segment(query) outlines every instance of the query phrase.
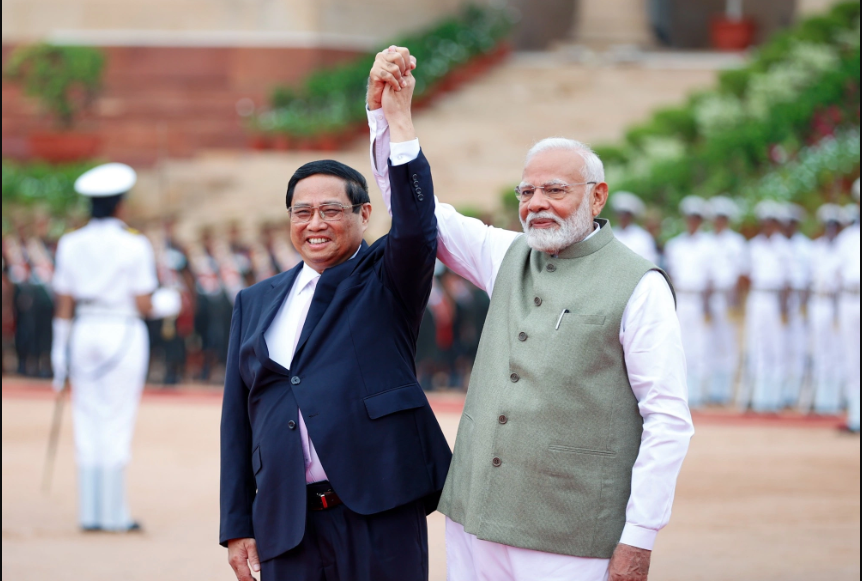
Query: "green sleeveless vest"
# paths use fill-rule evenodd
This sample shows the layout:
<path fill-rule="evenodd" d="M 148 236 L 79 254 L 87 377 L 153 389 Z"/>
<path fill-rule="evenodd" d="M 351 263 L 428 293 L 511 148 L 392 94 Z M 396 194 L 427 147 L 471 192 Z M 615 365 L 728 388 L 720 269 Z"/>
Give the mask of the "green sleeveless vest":
<path fill-rule="evenodd" d="M 633 466 L 639 452 L 643 423 L 628 377 L 620 337 L 621 318 L 631 296 L 644 274 L 657 268 L 615 239 L 607 221 L 598 219 L 602 229 L 586 241 L 571 246 L 555 258 L 529 248 L 524 236 L 517 239 L 510 248 L 498 273 L 457 436 L 454 457 L 438 509 L 480 539 L 526 549 L 589 558 L 611 558 L 625 526 Z"/>

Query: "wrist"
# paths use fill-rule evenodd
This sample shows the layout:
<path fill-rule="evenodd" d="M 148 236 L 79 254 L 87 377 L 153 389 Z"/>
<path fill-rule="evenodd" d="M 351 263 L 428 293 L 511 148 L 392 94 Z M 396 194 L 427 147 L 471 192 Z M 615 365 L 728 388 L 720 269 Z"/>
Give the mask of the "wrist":
<path fill-rule="evenodd" d="M 417 137 L 411 116 L 399 117 L 401 116 L 388 120 L 390 130 L 391 142 L 396 143 L 406 142 L 415 140 Z"/>

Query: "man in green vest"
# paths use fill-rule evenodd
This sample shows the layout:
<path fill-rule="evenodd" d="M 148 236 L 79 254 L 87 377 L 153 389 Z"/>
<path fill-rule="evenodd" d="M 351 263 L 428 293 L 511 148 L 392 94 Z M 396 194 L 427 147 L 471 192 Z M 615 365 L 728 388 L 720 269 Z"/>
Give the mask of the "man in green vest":
<path fill-rule="evenodd" d="M 609 197 L 602 162 L 585 144 L 566 139 L 548 139 L 537 144 L 528 154 L 517 196 L 523 233 L 492 228 L 457 213 L 452 206 L 437 202 L 438 257 L 451 269 L 489 293 L 491 301 L 456 442 L 454 456 L 439 508 L 447 517 L 448 581 L 646 581 L 655 537 L 669 520 L 676 482 L 693 430 L 687 399 L 686 367 L 672 287 L 662 271 L 618 242 L 607 220 L 597 219 Z M 380 108 L 380 95 L 387 84 L 400 90 L 400 71 L 411 58 L 407 50 L 395 47 L 379 54 L 370 75 L 368 102 L 373 169 L 387 204 L 390 190 L 387 161 L 397 167 L 418 157 L 420 150 L 411 119 L 409 99 L 400 99 L 401 107 L 386 117 Z"/>

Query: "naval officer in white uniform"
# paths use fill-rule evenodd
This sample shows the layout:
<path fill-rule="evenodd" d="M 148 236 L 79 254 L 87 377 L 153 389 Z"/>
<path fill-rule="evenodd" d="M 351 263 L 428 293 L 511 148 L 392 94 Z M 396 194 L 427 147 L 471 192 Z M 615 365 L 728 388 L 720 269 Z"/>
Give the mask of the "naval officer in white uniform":
<path fill-rule="evenodd" d="M 784 223 L 784 232 L 790 244 L 792 255 L 790 278 L 791 290 L 788 299 L 788 319 L 786 329 L 786 376 L 783 392 L 783 404 L 791 408 L 799 402 L 802 386 L 809 370 L 809 327 L 806 315 L 811 283 L 811 257 L 813 249 L 812 241 L 799 230 L 808 213 L 798 204 L 787 204 L 785 208 Z"/>
<path fill-rule="evenodd" d="M 840 328 L 844 347 L 846 387 L 848 410 L 847 430 L 858 435 L 860 431 L 860 226 L 858 220 L 842 232 L 838 240 L 838 248 L 841 264 L 840 272 L 841 294 L 839 306 L 840 320 Z M 853 196 L 856 202 L 857 217 L 859 208 L 860 192 L 860 183 L 858 179 L 853 186 Z"/>
<path fill-rule="evenodd" d="M 135 171 L 123 164 L 110 163 L 85 172 L 75 183 L 76 192 L 91 199 L 91 219 L 86 226 L 61 238 L 58 245 L 56 271 L 53 282 L 57 305 L 53 325 L 52 363 L 55 389 L 62 390 L 68 376 L 72 390 L 73 422 L 79 489 L 79 523 L 83 531 L 133 532 L 141 527 L 130 516 L 127 504 L 124 470 L 130 458 L 130 449 L 138 405 L 147 372 L 148 358 L 148 336 L 142 316 L 171 312 L 177 305 L 165 305 L 157 298 L 157 310 L 153 307 L 157 281 L 153 250 L 146 237 L 131 231 L 121 220 L 124 196 L 136 183 Z"/>
<path fill-rule="evenodd" d="M 737 329 L 731 318 L 731 310 L 739 304 L 740 279 L 747 271 L 747 242 L 744 236 L 731 228 L 731 224 L 740 218 L 740 212 L 736 202 L 725 196 L 715 196 L 709 200 L 714 229 L 712 237 L 713 247 L 711 270 L 712 292 L 710 298 L 711 327 L 708 348 L 711 364 L 712 380 L 710 384 L 709 399 L 711 403 L 722 405 L 730 403 L 733 398 L 733 386 L 739 366 L 740 352 Z"/>
<path fill-rule="evenodd" d="M 616 222 L 613 227 L 615 237 L 633 251 L 654 264 L 659 265 L 659 255 L 655 241 L 651 234 L 634 222 L 643 215 L 646 208 L 641 199 L 633 193 L 621 191 L 612 195 L 609 200 L 609 204 L 616 216 Z"/>
<path fill-rule="evenodd" d="M 710 374 L 709 365 L 708 341 L 710 336 L 708 317 L 711 284 L 710 275 L 714 246 L 711 234 L 703 231 L 701 227 L 709 213 L 709 205 L 702 197 L 688 196 L 680 203 L 680 211 L 686 220 L 687 231 L 673 238 L 667 243 L 665 256 L 668 273 L 673 281 L 677 298 L 677 312 L 681 327 L 688 372 L 689 405 L 694 409 L 705 404 L 707 393 L 706 381 Z"/>

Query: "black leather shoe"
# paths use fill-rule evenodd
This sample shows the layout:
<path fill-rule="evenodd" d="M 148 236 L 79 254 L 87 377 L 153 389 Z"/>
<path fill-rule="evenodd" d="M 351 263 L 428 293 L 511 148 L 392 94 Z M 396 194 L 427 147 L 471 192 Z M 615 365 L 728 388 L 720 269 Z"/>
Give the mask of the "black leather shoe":
<path fill-rule="evenodd" d="M 139 533 L 143 532 L 143 528 L 141 523 L 137 521 L 133 521 L 129 526 L 124 532 L 133 533 Z"/>
<path fill-rule="evenodd" d="M 99 526 L 95 525 L 93 526 L 83 526 L 81 527 L 81 531 L 85 533 L 89 533 L 100 532 L 104 530 Z"/>

